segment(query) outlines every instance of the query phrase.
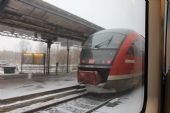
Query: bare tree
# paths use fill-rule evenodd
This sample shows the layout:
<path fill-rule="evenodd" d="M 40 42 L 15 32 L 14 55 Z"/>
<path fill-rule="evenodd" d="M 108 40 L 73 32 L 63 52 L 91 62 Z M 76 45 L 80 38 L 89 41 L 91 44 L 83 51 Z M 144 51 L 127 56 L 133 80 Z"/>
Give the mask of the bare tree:
<path fill-rule="evenodd" d="M 37 48 L 36 52 L 45 53 L 46 53 L 47 49 L 47 44 L 43 42 L 40 42 L 37 47 Z"/>
<path fill-rule="evenodd" d="M 20 58 L 20 54 L 21 53 L 12 51 L 2 50 L 4 51 L 0 51 L 0 60 L 5 60 L 9 61 L 9 63 L 19 64 L 20 62 L 21 56 Z"/>
<path fill-rule="evenodd" d="M 79 64 L 80 59 L 80 55 L 81 49 L 79 48 L 72 48 L 70 51 L 70 64 Z"/>
<path fill-rule="evenodd" d="M 31 51 L 32 48 L 30 42 L 29 42 L 25 40 L 21 40 L 19 43 L 19 48 L 21 53 L 25 53 L 29 51 Z"/>

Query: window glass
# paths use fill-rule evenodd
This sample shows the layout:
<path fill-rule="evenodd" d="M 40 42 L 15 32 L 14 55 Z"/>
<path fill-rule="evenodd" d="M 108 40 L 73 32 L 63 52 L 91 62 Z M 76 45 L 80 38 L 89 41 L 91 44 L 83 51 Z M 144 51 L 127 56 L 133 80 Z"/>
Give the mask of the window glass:
<path fill-rule="evenodd" d="M 112 62 L 117 52 L 117 50 L 115 49 L 102 49 L 98 50 L 94 49 L 84 49 L 86 50 L 82 50 L 80 57 L 81 58 L 80 61 L 81 64 L 88 64 L 99 65 L 97 64 L 106 65 L 111 65 Z"/>
<path fill-rule="evenodd" d="M 106 33 L 98 33 L 91 36 L 85 43 L 83 48 L 90 48 L 88 47 L 95 48 L 114 48 L 112 49 L 116 48 L 114 49 L 120 48 L 118 47 L 122 44 L 121 43 L 125 37 L 125 35 L 118 33 L 108 32 Z"/>
<path fill-rule="evenodd" d="M 0 52 L 0 100 L 3 101 L 0 106 L 0 111 L 18 113 L 27 112 L 46 113 L 101 113 L 140 113 L 143 107 L 144 97 L 144 86 L 145 82 L 144 78 L 145 58 L 145 20 L 146 0 L 0 0 L 0 24 Z M 30 59 L 30 62 L 23 62 L 27 59 Z M 36 55 L 36 59 L 32 57 Z M 47 108 L 43 106 L 48 106 Z"/>

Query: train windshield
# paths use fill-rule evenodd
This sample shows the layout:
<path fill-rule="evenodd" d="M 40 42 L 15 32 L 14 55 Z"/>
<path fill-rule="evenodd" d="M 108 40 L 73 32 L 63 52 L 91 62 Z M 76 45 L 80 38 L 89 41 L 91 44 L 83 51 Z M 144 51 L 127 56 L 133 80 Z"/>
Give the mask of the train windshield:
<path fill-rule="evenodd" d="M 83 49 L 81 53 L 81 64 L 96 64 L 111 65 L 113 61 L 114 57 L 115 57 L 118 50 L 125 37 L 125 35 L 118 33 L 112 32 L 109 32 L 105 33 L 100 33 L 92 35 L 85 43 L 83 47 Z"/>
<path fill-rule="evenodd" d="M 118 49 L 125 37 L 125 35 L 120 33 L 110 32 L 106 32 L 108 33 L 101 33 L 95 34 L 91 36 L 90 37 L 85 43 L 83 47 L 84 48 L 107 48 Z"/>

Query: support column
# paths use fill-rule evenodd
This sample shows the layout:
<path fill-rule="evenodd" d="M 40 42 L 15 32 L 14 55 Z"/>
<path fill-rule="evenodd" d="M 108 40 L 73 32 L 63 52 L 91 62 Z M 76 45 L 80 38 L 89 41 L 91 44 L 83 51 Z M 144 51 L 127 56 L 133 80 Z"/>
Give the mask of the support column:
<path fill-rule="evenodd" d="M 23 52 L 21 52 L 21 74 L 23 71 Z"/>
<path fill-rule="evenodd" d="M 50 69 L 49 71 L 50 67 L 50 51 L 52 42 L 49 40 L 47 42 L 47 73 L 45 74 L 50 74 Z"/>
<path fill-rule="evenodd" d="M 67 39 L 67 73 L 69 73 L 69 43 Z"/>

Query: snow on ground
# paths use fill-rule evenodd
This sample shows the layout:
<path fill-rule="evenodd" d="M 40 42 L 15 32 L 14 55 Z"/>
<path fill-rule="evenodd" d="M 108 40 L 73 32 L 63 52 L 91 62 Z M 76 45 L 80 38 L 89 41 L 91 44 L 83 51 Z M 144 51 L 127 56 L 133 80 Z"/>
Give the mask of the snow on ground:
<path fill-rule="evenodd" d="M 128 94 L 121 97 L 115 99 L 111 101 L 110 102 L 110 103 L 104 106 L 93 112 L 94 113 L 140 113 L 141 109 L 142 111 L 144 96 L 144 87 L 139 87 L 139 88 Z"/>
<path fill-rule="evenodd" d="M 9 79 L 1 80 L 0 78 L 0 99 L 3 99 L 15 97 L 25 95 L 41 92 L 51 90 L 67 87 L 72 86 L 78 84 L 76 78 L 76 72 L 72 73 L 65 74 L 49 77 L 44 77 L 35 79 L 21 78 Z M 132 92 L 121 97 L 119 97 L 111 101 L 110 102 L 110 103 L 104 106 L 93 112 L 94 113 L 139 113 L 141 110 L 143 105 L 144 95 L 144 87 L 139 87 L 139 88 L 133 91 Z"/>
<path fill-rule="evenodd" d="M 0 99 L 5 99 L 20 96 L 36 93 L 41 92 L 57 89 L 58 89 L 71 86 L 76 85 L 78 84 L 76 78 L 76 73 L 74 72 L 72 73 L 67 73 L 60 75 L 58 75 L 50 77 L 43 77 L 35 79 L 22 78 L 18 78 L 10 79 L 0 80 Z"/>

